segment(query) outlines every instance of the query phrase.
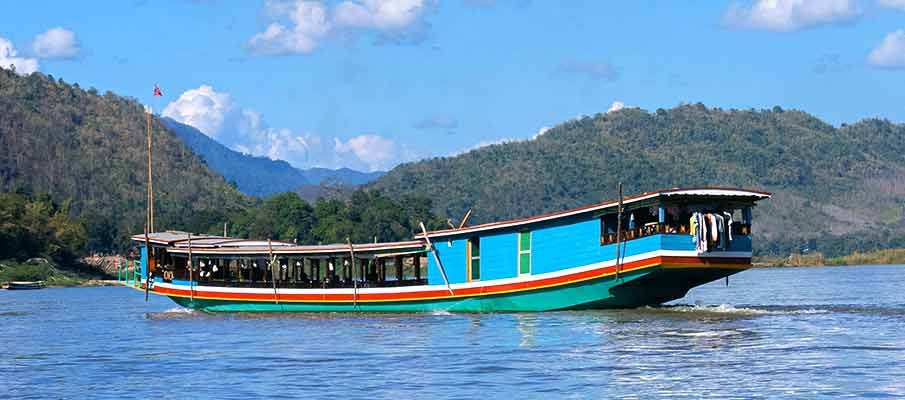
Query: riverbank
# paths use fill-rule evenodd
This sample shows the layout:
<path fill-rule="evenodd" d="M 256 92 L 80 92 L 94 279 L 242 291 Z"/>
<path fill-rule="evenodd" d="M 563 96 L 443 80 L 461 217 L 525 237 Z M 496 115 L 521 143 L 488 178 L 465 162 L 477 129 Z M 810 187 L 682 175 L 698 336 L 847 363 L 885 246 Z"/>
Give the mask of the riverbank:
<path fill-rule="evenodd" d="M 101 286 L 106 284 L 104 279 L 109 277 L 104 272 L 89 265 L 81 263 L 65 267 L 60 266 L 44 258 L 33 258 L 23 262 L 14 260 L 0 260 L 0 282 L 23 281 L 43 281 L 47 287 Z"/>
<path fill-rule="evenodd" d="M 867 252 L 855 252 L 849 255 L 837 257 L 828 258 L 819 252 L 815 252 L 807 254 L 793 254 L 787 257 L 766 256 L 762 257 L 755 257 L 753 260 L 753 266 L 760 268 L 785 267 L 809 267 L 832 266 L 863 265 L 901 265 L 905 264 L 905 248 L 899 248 L 897 249 L 890 249 Z"/>

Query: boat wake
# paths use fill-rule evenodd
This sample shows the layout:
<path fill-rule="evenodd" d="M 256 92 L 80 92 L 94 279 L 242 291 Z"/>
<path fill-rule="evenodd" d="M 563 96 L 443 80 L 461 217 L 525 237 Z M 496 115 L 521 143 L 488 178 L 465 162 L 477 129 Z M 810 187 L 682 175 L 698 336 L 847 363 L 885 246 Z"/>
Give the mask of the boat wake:
<path fill-rule="evenodd" d="M 726 337 L 730 336 L 743 335 L 745 332 L 733 329 L 726 330 L 701 331 L 691 332 L 669 331 L 663 333 L 664 335 L 671 336 L 691 337 L 710 338 Z"/>
<path fill-rule="evenodd" d="M 678 304 L 655 307 L 646 307 L 643 309 L 658 312 L 683 313 L 718 316 L 722 315 L 735 316 L 785 315 L 800 314 L 821 314 L 829 312 L 829 310 L 813 308 L 780 307 L 774 306 L 752 307 L 737 307 L 729 304 L 711 305 L 686 305 Z"/>
<path fill-rule="evenodd" d="M 146 313 L 146 317 L 149 319 L 167 319 L 190 318 L 199 315 L 204 314 L 192 309 L 180 307 L 175 307 L 161 312 L 156 312 Z"/>

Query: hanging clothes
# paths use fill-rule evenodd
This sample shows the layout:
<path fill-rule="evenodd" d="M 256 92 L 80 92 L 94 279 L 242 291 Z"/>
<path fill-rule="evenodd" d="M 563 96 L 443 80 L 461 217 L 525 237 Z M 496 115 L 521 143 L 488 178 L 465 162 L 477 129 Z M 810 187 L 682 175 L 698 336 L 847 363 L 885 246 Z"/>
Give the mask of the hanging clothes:
<path fill-rule="evenodd" d="M 718 232 L 718 241 L 717 247 L 722 250 L 726 249 L 728 244 L 726 239 L 727 237 L 725 231 L 725 220 L 723 216 L 719 214 L 714 214 L 714 218 L 715 218 L 717 222 Z"/>
<path fill-rule="evenodd" d="M 726 219 L 727 229 L 726 229 L 728 240 L 730 243 L 732 240 L 732 223 L 733 225 L 732 213 L 728 212 L 723 213 Z"/>

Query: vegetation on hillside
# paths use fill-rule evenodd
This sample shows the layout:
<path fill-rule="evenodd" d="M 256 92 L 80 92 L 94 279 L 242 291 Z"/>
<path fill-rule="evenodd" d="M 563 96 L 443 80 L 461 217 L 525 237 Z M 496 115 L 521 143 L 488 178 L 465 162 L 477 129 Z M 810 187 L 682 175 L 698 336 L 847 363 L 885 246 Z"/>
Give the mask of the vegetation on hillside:
<path fill-rule="evenodd" d="M 829 256 L 893 246 L 905 241 L 905 126 L 874 118 L 837 128 L 803 112 L 776 107 L 770 110 L 727 110 L 695 104 L 651 112 L 634 108 L 567 121 L 534 139 L 487 146 L 458 156 L 437 158 L 401 165 L 369 186 L 393 196 L 420 193 L 432 198 L 437 214 L 457 218 L 472 207 L 474 223 L 521 217 L 569 208 L 615 198 L 618 182 L 624 182 L 627 194 L 680 186 L 716 185 L 755 188 L 775 192 L 774 198 L 764 202 L 756 209 L 757 252 L 787 254 L 808 249 L 822 251 Z"/>
<path fill-rule="evenodd" d="M 70 84 L 39 73 L 21 76 L 0 68 L 0 192 L 16 192 L 46 193 L 59 205 L 69 198 L 68 213 L 82 220 L 87 231 L 87 248 L 98 251 L 109 251 L 127 246 L 129 235 L 144 231 L 145 217 L 147 170 L 146 114 L 140 102 L 108 92 L 102 95 L 93 89 L 84 90 L 77 84 Z M 200 157 L 154 118 L 152 122 L 152 134 L 154 138 L 154 180 L 157 227 L 197 230 L 208 225 L 193 225 L 209 219 L 225 220 L 227 215 L 244 209 L 251 201 L 208 168 Z"/>
<path fill-rule="evenodd" d="M 358 190 L 353 193 L 348 200 L 320 198 L 312 205 L 291 192 L 278 194 L 264 199 L 258 207 L 252 207 L 232 218 L 230 233 L 234 236 L 253 238 L 269 238 L 287 241 L 295 241 L 301 244 L 334 243 L 344 243 L 349 237 L 353 242 L 392 241 L 410 240 L 419 229 L 420 220 L 430 227 L 439 227 L 439 220 L 431 214 L 431 202 L 422 197 L 411 196 L 395 201 L 374 191 Z M 212 227 L 212 234 L 217 231 Z"/>
<path fill-rule="evenodd" d="M 87 232 L 82 219 L 70 217 L 71 201 L 67 200 L 60 204 L 55 203 L 48 195 L 31 196 L 25 193 L 0 193 L 0 282 L 15 281 L 45 281 L 49 284 L 65 286 L 75 284 L 81 280 L 100 276 L 101 272 L 82 264 L 78 260 L 82 254 L 87 240 Z"/>

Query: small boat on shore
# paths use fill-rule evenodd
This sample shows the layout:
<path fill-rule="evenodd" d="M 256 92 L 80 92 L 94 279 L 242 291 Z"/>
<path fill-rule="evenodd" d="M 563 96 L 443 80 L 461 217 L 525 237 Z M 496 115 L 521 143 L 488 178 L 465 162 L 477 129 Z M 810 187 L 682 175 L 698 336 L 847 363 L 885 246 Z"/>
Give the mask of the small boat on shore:
<path fill-rule="evenodd" d="M 6 289 L 11 290 L 32 290 L 41 289 L 45 287 L 43 281 L 13 281 L 6 284 Z"/>
<path fill-rule="evenodd" d="M 355 311 L 378 312 L 514 312 L 639 307 L 659 304 L 683 297 L 692 288 L 751 268 L 752 240 L 752 210 L 756 202 L 770 197 L 770 193 L 736 188 L 701 187 L 667 189 L 527 218 L 419 233 L 409 242 L 304 246 L 286 242 L 254 240 L 166 231 L 132 236 L 141 248 L 138 283 L 140 289 L 169 297 L 181 306 L 213 312 L 336 312 Z"/>

